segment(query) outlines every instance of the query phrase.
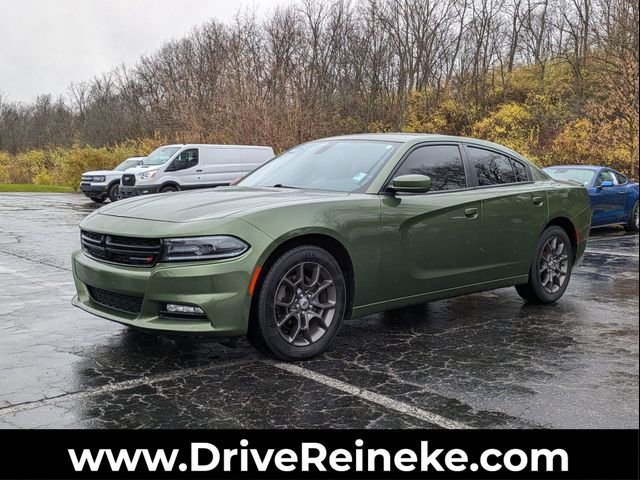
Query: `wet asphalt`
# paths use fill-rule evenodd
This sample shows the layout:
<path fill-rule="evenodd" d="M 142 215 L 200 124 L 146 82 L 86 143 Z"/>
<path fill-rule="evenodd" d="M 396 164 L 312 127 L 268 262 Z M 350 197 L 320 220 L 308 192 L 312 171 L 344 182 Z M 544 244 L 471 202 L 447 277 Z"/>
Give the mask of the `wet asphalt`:
<path fill-rule="evenodd" d="M 208 428 L 411 428 L 469 427 L 512 428 L 638 428 L 638 237 L 617 228 L 593 230 L 584 262 L 575 269 L 568 290 L 559 303 L 546 307 L 525 304 L 511 287 L 374 315 L 345 322 L 331 351 L 307 363 L 283 364 L 258 355 L 244 340 L 234 349 L 210 341 L 166 338 L 138 333 L 81 311 L 70 304 L 74 291 L 69 254 L 79 243 L 78 222 L 97 206 L 78 194 L 0 194 L 0 427 L 55 428 L 165 427 Z"/>

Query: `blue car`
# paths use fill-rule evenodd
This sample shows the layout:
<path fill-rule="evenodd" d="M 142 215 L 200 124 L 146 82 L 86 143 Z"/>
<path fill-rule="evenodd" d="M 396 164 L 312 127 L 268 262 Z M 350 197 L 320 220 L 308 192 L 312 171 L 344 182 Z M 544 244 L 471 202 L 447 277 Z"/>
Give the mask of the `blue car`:
<path fill-rule="evenodd" d="M 598 227 L 621 224 L 628 231 L 638 231 L 639 225 L 639 212 L 638 208 L 639 190 L 638 183 L 629 181 L 627 177 L 616 171 L 607 167 L 587 166 L 576 166 L 565 165 L 548 167 L 544 169 L 554 179 L 577 182 L 585 186 L 589 190 L 592 214 L 592 227 Z"/>

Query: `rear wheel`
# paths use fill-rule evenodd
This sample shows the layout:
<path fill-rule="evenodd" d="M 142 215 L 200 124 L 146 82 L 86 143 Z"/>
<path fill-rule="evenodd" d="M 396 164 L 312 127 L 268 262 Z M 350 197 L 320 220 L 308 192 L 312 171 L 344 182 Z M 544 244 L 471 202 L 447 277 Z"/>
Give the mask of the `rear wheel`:
<path fill-rule="evenodd" d="M 119 185 L 118 183 L 114 183 L 108 188 L 108 192 L 107 196 L 111 202 L 115 202 L 118 198 Z"/>
<path fill-rule="evenodd" d="M 161 193 L 175 192 L 179 191 L 179 188 L 176 186 L 172 185 L 168 185 L 163 187 L 158 191 Z"/>
<path fill-rule="evenodd" d="M 633 208 L 629 221 L 624 227 L 626 231 L 639 232 L 639 204 L 640 203 L 636 202 Z"/>
<path fill-rule="evenodd" d="M 558 226 L 551 226 L 545 230 L 540 238 L 536 252 L 530 268 L 528 283 L 523 285 L 517 285 L 516 290 L 522 298 L 532 303 L 546 304 L 556 302 L 564 293 L 568 285 L 572 270 L 573 254 L 571 242 L 565 230 Z"/>
<path fill-rule="evenodd" d="M 249 328 L 248 337 L 253 346 L 263 352 L 288 361 L 308 359 L 322 353 L 332 342 L 338 331 L 344 316 L 346 303 L 346 286 L 343 273 L 337 261 L 326 250 L 313 246 L 300 246 L 282 254 L 268 270 L 257 297 Z"/>

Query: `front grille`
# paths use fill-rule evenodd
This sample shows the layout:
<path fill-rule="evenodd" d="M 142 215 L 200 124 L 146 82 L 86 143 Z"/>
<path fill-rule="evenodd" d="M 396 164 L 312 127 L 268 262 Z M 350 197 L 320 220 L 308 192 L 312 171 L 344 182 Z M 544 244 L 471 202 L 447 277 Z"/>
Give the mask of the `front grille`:
<path fill-rule="evenodd" d="M 121 179 L 121 184 L 125 186 L 134 186 L 135 184 L 135 175 L 133 174 L 124 174 Z"/>
<path fill-rule="evenodd" d="M 158 239 L 140 238 L 108 235 L 82 230 L 81 233 L 81 242 L 83 250 L 86 254 L 98 260 L 124 265 L 148 267 L 155 265 L 159 259 L 162 249 L 162 241 Z"/>
<path fill-rule="evenodd" d="M 140 314 L 143 299 L 140 297 L 133 296 L 117 293 L 91 286 L 87 286 L 91 297 L 94 302 L 111 309 L 135 315 Z"/>

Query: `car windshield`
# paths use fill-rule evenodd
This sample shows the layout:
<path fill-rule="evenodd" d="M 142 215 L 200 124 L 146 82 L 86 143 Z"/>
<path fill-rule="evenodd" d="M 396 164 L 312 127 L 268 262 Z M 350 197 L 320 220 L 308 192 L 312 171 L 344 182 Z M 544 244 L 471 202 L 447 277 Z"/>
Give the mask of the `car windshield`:
<path fill-rule="evenodd" d="M 165 163 L 182 147 L 176 146 L 169 147 L 160 147 L 155 150 L 144 159 L 142 163 L 144 165 L 160 165 Z"/>
<path fill-rule="evenodd" d="M 137 159 L 127 159 L 120 164 L 114 169 L 117 171 L 124 171 L 137 165 L 139 160 Z"/>
<path fill-rule="evenodd" d="M 595 175 L 594 171 L 586 169 L 556 168 L 548 168 L 544 170 L 554 178 L 560 180 L 572 180 L 586 186 L 590 185 Z"/>
<path fill-rule="evenodd" d="M 348 192 L 356 191 L 370 182 L 398 147 L 398 143 L 391 142 L 356 140 L 324 140 L 309 143 L 294 147 L 260 167 L 242 180 L 238 185 L 260 187 L 283 187 Z"/>

